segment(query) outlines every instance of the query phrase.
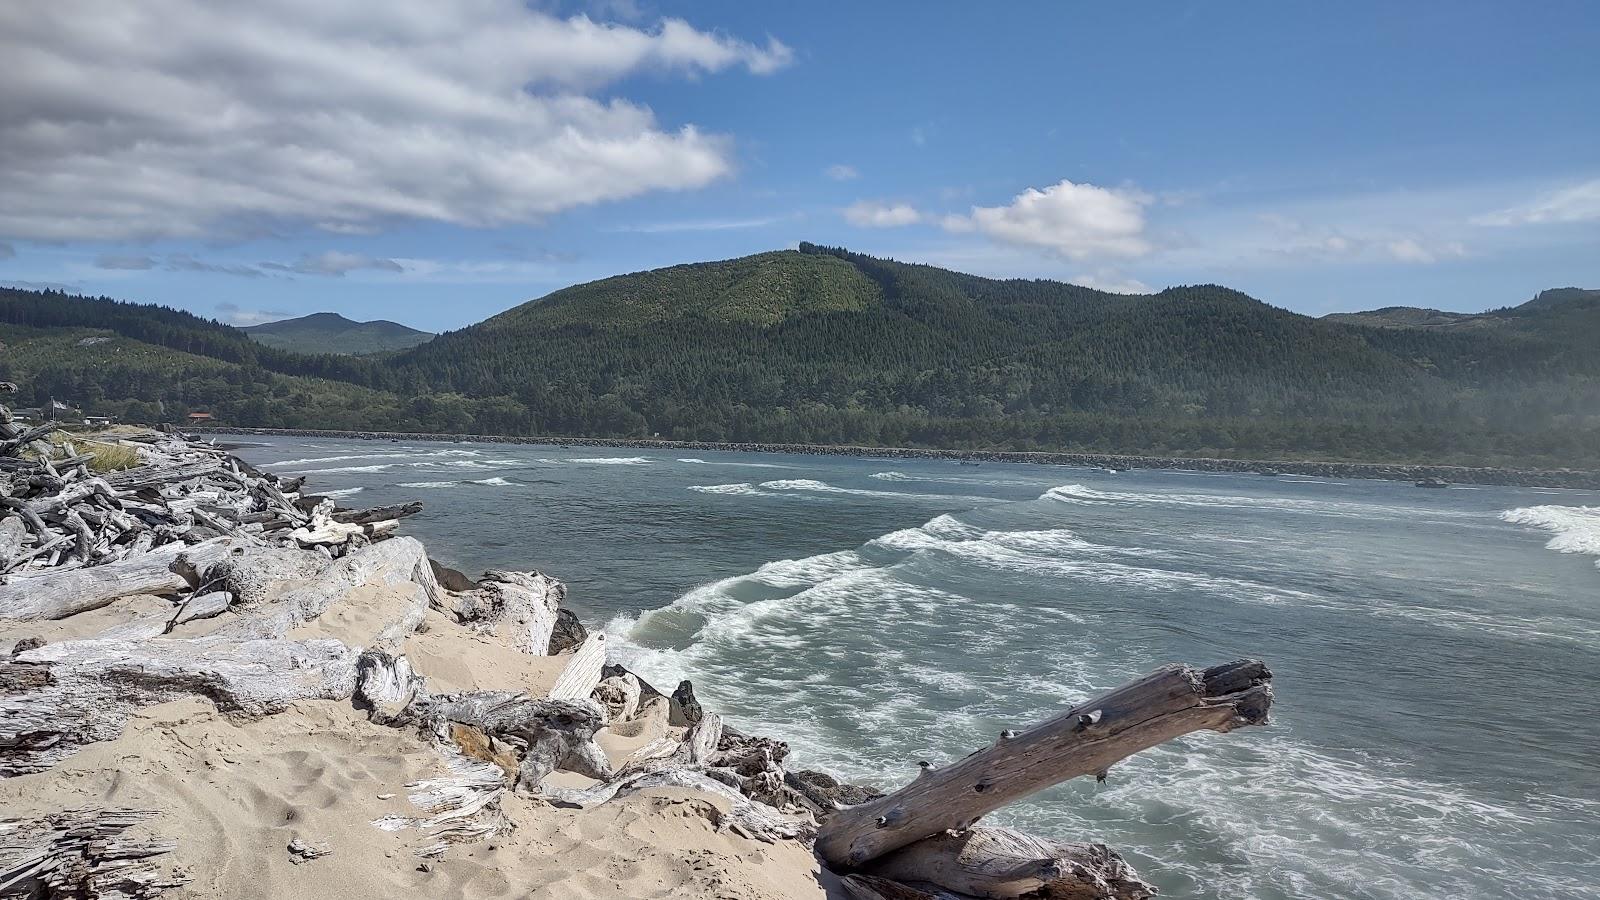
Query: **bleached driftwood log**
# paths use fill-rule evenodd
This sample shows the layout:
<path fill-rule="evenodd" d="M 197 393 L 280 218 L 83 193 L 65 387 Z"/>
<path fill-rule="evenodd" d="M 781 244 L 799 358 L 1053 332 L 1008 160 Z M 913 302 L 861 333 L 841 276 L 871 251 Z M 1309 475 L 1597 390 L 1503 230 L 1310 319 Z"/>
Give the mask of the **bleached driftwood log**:
<path fill-rule="evenodd" d="M 597 632 L 588 636 L 579 647 L 551 687 L 547 695 L 549 700 L 587 701 L 600 681 L 602 671 L 605 665 L 605 636 L 603 632 Z"/>
<path fill-rule="evenodd" d="M 85 640 L 51 643 L 19 653 L 0 673 L 0 777 L 42 771 L 86 744 L 118 738 L 131 713 L 141 707 L 193 695 L 207 697 L 223 710 L 249 716 L 267 715 L 299 699 L 342 699 L 354 689 L 357 651 L 335 640 L 232 640 L 213 637 L 197 639 Z"/>
<path fill-rule="evenodd" d="M 536 699 L 515 691 L 482 691 L 432 696 L 423 677 L 413 671 L 405 657 L 375 650 L 364 653 L 359 661 L 355 699 L 359 707 L 369 710 L 372 721 L 393 726 L 415 726 L 445 745 L 475 758 L 502 766 L 515 789 L 538 792 L 545 777 L 559 769 L 606 781 L 614 776 L 607 758 L 593 738 L 604 723 L 598 704 Z"/>
<path fill-rule="evenodd" d="M 423 546 L 414 538 L 402 537 L 356 550 L 321 569 L 312 579 L 298 584 L 289 576 L 291 586 L 259 605 L 253 612 L 218 630 L 217 635 L 240 639 L 282 636 L 298 625 L 315 618 L 357 588 L 372 585 L 412 594 L 413 602 L 405 616 L 387 626 L 374 644 L 391 647 L 417 628 L 440 593 Z M 263 557 L 269 564 L 266 571 L 252 570 L 251 578 L 272 580 L 272 565 L 298 566 L 292 550 L 275 557 Z M 259 555 L 260 550 L 240 558 L 246 561 Z"/>
<path fill-rule="evenodd" d="M 490 571 L 471 590 L 443 595 L 438 606 L 462 624 L 482 633 L 503 637 L 524 653 L 539 656 L 547 654 L 565 591 L 563 583 L 536 571 L 526 572 Z"/>
<path fill-rule="evenodd" d="M 1103 844 L 1054 841 L 1010 829 L 981 827 L 957 833 L 946 832 L 914 843 L 869 863 L 864 872 L 903 882 L 919 882 L 982 898 L 1010 898 L 1029 897 L 1078 900 L 1144 900 L 1155 895 L 1155 888 L 1141 879 L 1122 857 Z"/>
<path fill-rule="evenodd" d="M 181 554 L 187 554 L 192 561 L 203 562 L 223 559 L 235 544 L 224 539 L 195 545 L 171 544 L 116 562 L 94 567 L 18 578 L 0 587 L 0 619 L 31 621 L 60 619 L 105 606 L 120 598 L 137 594 L 172 595 L 189 589 L 195 585 L 172 566 Z"/>
<path fill-rule="evenodd" d="M 0 823 L 0 898 L 101 898 L 105 900 L 136 900 L 155 897 L 167 889 L 186 884 L 187 878 L 159 871 L 150 860 L 173 851 L 175 843 L 137 840 L 124 836 L 125 831 L 154 817 L 154 811 L 88 808 L 58 812 L 33 820 L 8 820 Z"/>
<path fill-rule="evenodd" d="M 1202 670 L 1189 666 L 1170 666 L 1081 704 L 1022 733 L 1004 732 L 996 743 L 942 769 L 927 769 L 908 785 L 880 799 L 839 811 L 823 822 L 815 846 L 820 857 L 831 866 L 848 871 L 922 839 L 946 832 L 968 830 L 986 813 L 1049 786 L 1082 775 L 1103 773 L 1129 755 L 1197 730 L 1228 731 L 1239 726 L 1265 724 L 1271 702 L 1270 673 L 1260 661 L 1243 660 Z"/>

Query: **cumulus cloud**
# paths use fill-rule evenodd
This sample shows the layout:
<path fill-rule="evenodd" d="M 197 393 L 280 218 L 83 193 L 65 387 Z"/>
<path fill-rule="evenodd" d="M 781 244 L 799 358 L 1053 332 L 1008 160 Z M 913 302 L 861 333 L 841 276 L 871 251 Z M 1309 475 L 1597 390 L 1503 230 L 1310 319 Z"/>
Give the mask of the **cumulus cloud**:
<path fill-rule="evenodd" d="M 405 268 L 395 260 L 337 251 L 326 251 L 319 254 L 304 254 L 293 263 L 263 262 L 260 268 L 297 274 L 341 277 L 352 271 L 371 270 L 398 273 L 404 272 Z"/>
<path fill-rule="evenodd" d="M 830 179 L 838 181 L 844 181 L 853 180 L 860 177 L 860 173 L 855 167 L 845 164 L 834 164 L 824 169 L 823 174 Z"/>
<path fill-rule="evenodd" d="M 1068 279 L 1069 283 L 1115 294 L 1152 294 L 1151 286 L 1137 279 L 1125 276 L 1114 270 L 1101 270 L 1094 273 L 1077 275 Z"/>
<path fill-rule="evenodd" d="M 1138 191 L 1106 188 L 1064 180 L 1042 190 L 1029 188 L 1004 206 L 972 208 L 968 216 L 947 216 L 941 224 L 952 231 L 978 231 L 999 242 L 1043 249 L 1071 260 L 1098 258 L 1131 258 L 1148 254 L 1152 248 L 1145 235 L 1144 208 L 1152 198 Z"/>
<path fill-rule="evenodd" d="M 216 309 L 221 315 L 222 320 L 230 324 L 241 326 L 246 326 L 260 324 L 292 317 L 294 313 L 278 310 L 263 310 L 242 308 L 237 304 L 230 302 L 217 303 Z"/>
<path fill-rule="evenodd" d="M 737 68 L 761 76 L 791 63 L 794 54 L 774 38 L 756 44 L 670 19 L 648 28 L 553 16 L 514 0 L 391 0 L 350 3 L 286 0 L 220 5 L 197 0 L 75 0 L 69 3 L 0 3 L 0 52 L 9 66 L 0 86 L 0 236 L 53 240 L 247 236 L 307 224 L 342 233 L 370 230 L 396 220 L 429 220 L 476 227 L 536 221 L 566 209 L 659 191 L 699 188 L 731 171 L 730 141 L 686 126 L 662 126 L 647 107 L 599 91 L 623 78 L 643 74 L 694 76 Z"/>
<path fill-rule="evenodd" d="M 1594 179 L 1549 192 L 1527 204 L 1509 208 L 1474 218 L 1474 224 L 1494 226 L 1508 226 L 1570 223 L 1600 220 L 1600 179 Z"/>
<path fill-rule="evenodd" d="M 904 203 L 886 203 L 874 201 L 860 201 L 843 210 L 843 215 L 848 222 L 859 227 L 881 228 L 907 226 L 924 221 L 924 215 L 913 207 Z"/>

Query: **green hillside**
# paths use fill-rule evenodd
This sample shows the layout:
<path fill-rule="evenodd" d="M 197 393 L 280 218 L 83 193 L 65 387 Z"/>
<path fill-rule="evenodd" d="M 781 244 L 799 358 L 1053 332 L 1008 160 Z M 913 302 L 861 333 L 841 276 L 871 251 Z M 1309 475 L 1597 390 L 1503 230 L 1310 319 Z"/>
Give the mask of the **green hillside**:
<path fill-rule="evenodd" d="M 801 249 L 633 274 L 564 289 L 395 357 L 393 373 L 476 397 L 491 397 L 505 430 L 579 434 L 650 434 L 689 439 L 814 441 L 968 447 L 1075 448 L 1151 452 L 1455 459 L 1594 459 L 1600 426 L 1600 360 L 1570 342 L 1511 328 L 1482 333 L 1370 328 L 1300 316 L 1219 286 L 1183 286 L 1149 296 L 1125 296 L 1044 280 L 994 280 L 803 244 Z"/>
<path fill-rule="evenodd" d="M 424 343 L 432 338 L 432 334 L 386 320 L 356 322 L 336 313 L 324 312 L 300 317 L 241 328 L 251 339 L 268 346 L 308 354 L 364 355 L 406 349 Z"/>
<path fill-rule="evenodd" d="M 0 290 L 0 323 L 9 323 L 4 378 L 115 414 L 159 400 L 164 417 L 204 403 L 223 421 L 243 425 L 1015 449 L 1070 449 L 1183 455 L 1262 456 L 1589 466 L 1600 464 L 1600 304 L 1594 292 L 1550 291 L 1528 304 L 1474 316 L 1399 309 L 1313 320 L 1216 285 L 1178 287 L 1147 296 L 1116 295 L 1047 280 L 995 280 L 805 244 L 800 249 L 625 275 L 564 289 L 411 349 L 370 357 L 299 353 L 262 345 L 238 329 L 172 309 L 54 293 Z M 90 334 L 115 335 L 123 342 L 78 343 Z"/>

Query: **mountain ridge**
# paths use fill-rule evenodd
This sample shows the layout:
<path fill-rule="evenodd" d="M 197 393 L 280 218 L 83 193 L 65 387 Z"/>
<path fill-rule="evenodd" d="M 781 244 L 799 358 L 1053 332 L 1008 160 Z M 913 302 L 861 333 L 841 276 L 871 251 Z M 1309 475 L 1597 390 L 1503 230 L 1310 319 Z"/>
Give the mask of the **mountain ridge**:
<path fill-rule="evenodd" d="M 304 316 L 240 327 L 251 339 L 276 348 L 309 354 L 326 353 L 344 355 L 363 355 L 404 350 L 433 339 L 433 333 L 422 331 L 388 320 L 356 321 L 335 312 L 319 312 Z"/>
<path fill-rule="evenodd" d="M 223 396 L 217 377 L 274 393 L 222 407 L 232 424 L 282 427 L 954 448 L 1081 451 L 1184 456 L 1254 456 L 1479 463 L 1600 464 L 1600 358 L 1592 352 L 1600 311 L 1587 292 L 1559 291 L 1539 302 L 1484 313 L 1481 327 L 1392 327 L 1296 314 L 1221 285 L 1182 285 L 1147 295 L 1120 295 L 1043 279 L 993 279 L 804 243 L 799 248 L 630 273 L 564 288 L 414 347 L 371 356 L 309 355 L 257 344 L 247 332 L 175 310 L 46 292 L 0 291 L 0 321 L 37 328 L 96 328 L 233 366 L 171 386 L 139 377 L 136 391 L 77 363 L 71 349 L 33 358 L 23 376 L 75 396 L 92 387 L 107 399 L 180 402 L 187 392 Z M 260 372 L 316 380 L 312 389 L 265 378 Z M 296 403 L 297 390 L 326 397 L 314 405 Z"/>

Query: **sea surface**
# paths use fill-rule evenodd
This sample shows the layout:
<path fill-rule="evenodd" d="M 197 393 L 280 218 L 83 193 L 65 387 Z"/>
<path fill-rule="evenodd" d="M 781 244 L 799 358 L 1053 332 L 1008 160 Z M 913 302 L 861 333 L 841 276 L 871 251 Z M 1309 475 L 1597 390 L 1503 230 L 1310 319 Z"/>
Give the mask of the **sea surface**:
<path fill-rule="evenodd" d="M 404 525 L 442 561 L 467 571 L 537 568 L 568 582 L 573 608 L 614 635 L 613 653 L 663 690 L 691 677 L 703 702 L 741 727 L 789 740 L 792 767 L 813 767 L 889 789 L 912 777 L 921 759 L 942 765 L 1086 697 L 1171 661 L 1209 665 L 1247 655 L 1270 663 L 1276 696 L 1271 726 L 1184 738 L 1123 762 L 1103 785 L 1079 778 L 990 817 L 1052 835 L 1109 842 L 1170 898 L 1600 898 L 1600 494 L 1498 487 L 1427 490 L 1400 483 L 1172 472 L 1109 472 L 1059 467 L 776 455 L 278 438 L 242 449 L 240 455 L 360 506 L 422 498 L 427 508 Z"/>

